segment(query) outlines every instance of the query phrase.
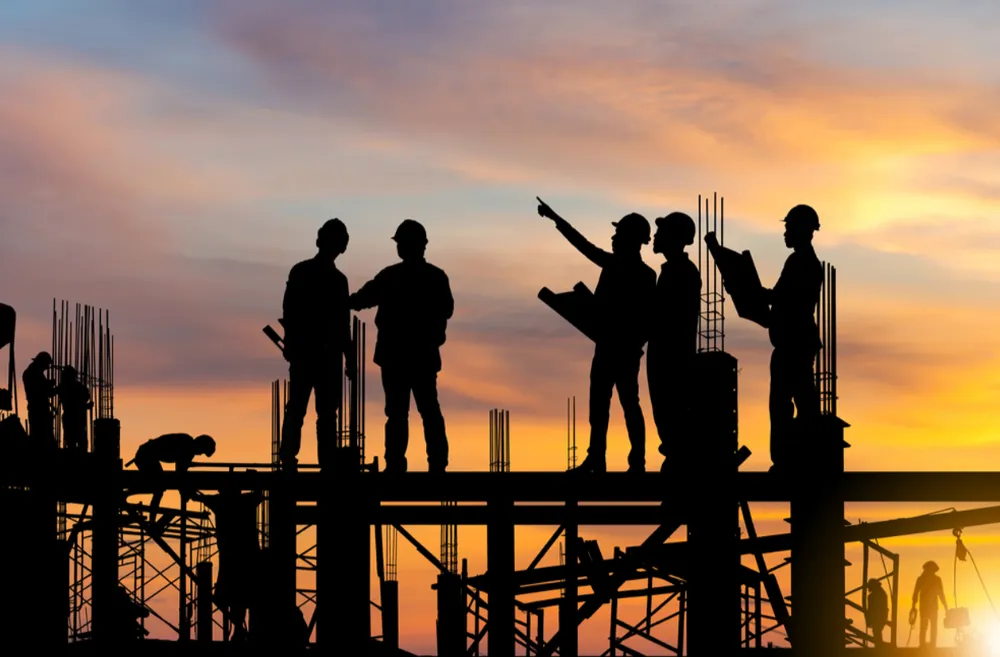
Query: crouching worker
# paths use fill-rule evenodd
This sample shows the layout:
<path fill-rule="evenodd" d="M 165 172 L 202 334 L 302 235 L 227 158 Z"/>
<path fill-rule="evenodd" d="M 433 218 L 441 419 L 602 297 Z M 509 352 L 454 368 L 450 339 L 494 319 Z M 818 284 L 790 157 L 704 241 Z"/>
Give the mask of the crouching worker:
<path fill-rule="evenodd" d="M 192 436 L 184 433 L 173 433 L 163 435 L 145 442 L 138 448 L 134 457 L 126 466 L 134 464 L 139 472 L 156 474 L 164 472 L 162 463 L 174 463 L 176 472 L 186 472 L 192 464 L 195 456 L 202 455 L 210 457 L 215 453 L 216 444 L 213 438 L 207 435 Z M 156 515 L 164 493 L 164 489 L 159 489 L 153 495 L 150 508 L 149 524 L 155 528 Z"/>

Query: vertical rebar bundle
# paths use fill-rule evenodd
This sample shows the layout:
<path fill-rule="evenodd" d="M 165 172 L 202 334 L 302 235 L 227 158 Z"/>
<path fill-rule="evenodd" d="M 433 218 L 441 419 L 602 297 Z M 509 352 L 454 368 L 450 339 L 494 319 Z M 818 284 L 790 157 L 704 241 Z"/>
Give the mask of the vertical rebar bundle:
<path fill-rule="evenodd" d="M 385 562 L 384 569 L 386 581 L 397 581 L 398 569 L 398 531 L 395 526 L 388 525 L 384 527 L 385 555 Z"/>
<path fill-rule="evenodd" d="M 58 386 L 61 382 L 63 368 L 70 365 L 77 370 L 78 378 L 89 390 L 95 406 L 90 413 L 88 444 L 93 449 L 93 419 L 114 418 L 114 341 L 109 324 L 109 311 L 77 303 L 75 307 L 75 314 L 71 317 L 69 301 L 61 301 L 58 312 L 53 298 L 52 368 L 49 374 Z M 57 446 L 62 446 L 61 425 L 61 406 L 58 395 L 54 399 L 54 406 L 60 410 L 57 414 L 54 427 Z"/>
<path fill-rule="evenodd" d="M 510 452 L 509 411 L 500 409 L 491 409 L 490 414 L 490 472 L 510 472 Z"/>
<path fill-rule="evenodd" d="M 702 195 L 698 196 L 697 238 L 698 248 L 698 267 L 702 278 L 701 311 L 699 315 L 698 344 L 698 352 L 716 352 L 725 350 L 725 296 L 720 271 L 703 239 L 703 233 L 715 232 L 720 246 L 724 246 L 724 200 L 713 192 L 713 206 L 710 214 L 709 198 L 704 197 L 704 215 L 702 204 Z"/>
<path fill-rule="evenodd" d="M 571 398 L 567 398 L 567 469 L 571 470 L 577 467 L 576 425 L 576 418 L 575 395 Z"/>
<path fill-rule="evenodd" d="M 288 389 L 288 380 L 273 380 L 271 386 L 271 470 L 278 471 L 280 463 L 279 453 L 283 418 L 283 412 L 287 403 Z M 271 503 L 270 505 L 271 494 L 270 490 L 265 490 L 263 500 L 260 509 L 260 529 L 261 547 L 266 550 L 270 545 Z"/>
<path fill-rule="evenodd" d="M 352 448 L 359 457 L 358 467 L 362 469 L 365 465 L 365 420 L 364 416 L 366 377 L 365 359 L 366 351 L 366 324 L 354 316 L 352 326 L 352 341 L 357 369 L 353 380 L 344 375 L 342 388 L 341 411 L 338 415 L 338 448 Z"/>
<path fill-rule="evenodd" d="M 822 414 L 837 416 L 837 373 L 836 350 L 836 268 L 827 263 L 823 263 L 824 271 L 824 279 L 821 296 L 817 306 L 816 312 L 822 346 L 816 359 L 814 368 L 817 388 L 819 394 Z"/>

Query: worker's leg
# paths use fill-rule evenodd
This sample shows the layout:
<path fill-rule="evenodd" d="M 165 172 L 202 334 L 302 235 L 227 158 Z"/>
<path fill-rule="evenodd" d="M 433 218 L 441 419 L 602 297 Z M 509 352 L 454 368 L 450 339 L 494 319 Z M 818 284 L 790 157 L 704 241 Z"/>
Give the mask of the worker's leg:
<path fill-rule="evenodd" d="M 40 410 L 29 410 L 28 415 L 28 421 L 30 430 L 29 435 L 34 443 L 40 445 L 45 445 L 54 444 L 54 425 L 53 416 L 45 406 Z"/>
<path fill-rule="evenodd" d="M 791 388 L 796 410 L 797 418 L 812 418 L 820 415 L 820 403 L 819 394 L 817 389 L 814 369 L 816 356 L 815 352 L 802 350 L 789 354 L 789 369 Z"/>
<path fill-rule="evenodd" d="M 135 465 L 139 472 L 156 476 L 164 472 L 161 464 L 158 460 L 137 454 Z M 149 522 L 151 526 L 155 523 L 157 513 L 164 493 L 164 489 L 159 489 L 153 494 L 150 506 L 150 511 Z"/>
<path fill-rule="evenodd" d="M 789 373 L 789 359 L 784 349 L 773 349 L 770 365 L 769 413 L 770 417 L 770 448 L 771 458 L 774 465 L 787 465 L 790 435 L 794 413 L 794 408 L 792 400 L 792 384 L 791 379 L 794 374 L 794 369 Z"/>
<path fill-rule="evenodd" d="M 929 615 L 930 635 L 930 640 L 929 644 L 932 648 L 937 646 L 938 621 L 936 612 Z"/>
<path fill-rule="evenodd" d="M 330 450 L 336 447 L 338 435 L 338 414 L 341 410 L 343 383 L 343 363 L 336 361 L 327 363 L 320 369 L 316 371 L 313 379 L 315 394 L 317 449 L 317 458 L 320 468 L 324 467 L 325 459 L 329 458 Z"/>
<path fill-rule="evenodd" d="M 607 435 L 609 420 L 611 398 L 614 390 L 615 376 L 614 361 L 598 346 L 593 359 L 590 374 L 589 406 L 590 440 L 587 456 L 580 468 L 586 470 L 595 469 L 603 472 L 606 468 Z"/>
<path fill-rule="evenodd" d="M 408 445 L 408 416 L 410 405 L 411 386 L 406 371 L 398 368 L 391 368 L 382 368 L 382 381 L 385 400 L 385 412 L 386 416 L 385 433 L 385 469 L 389 471 L 406 471 L 407 467 L 406 453 Z"/>
<path fill-rule="evenodd" d="M 294 461 L 299 453 L 301 442 L 301 431 L 313 385 L 312 376 L 312 369 L 308 361 L 292 361 L 289 366 L 289 372 L 288 395 L 282 429 L 282 438 L 279 450 L 283 463 Z"/>
<path fill-rule="evenodd" d="M 922 613 L 920 617 L 920 629 L 919 646 L 922 647 L 927 645 L 927 632 L 930 625 L 930 619 L 927 615 Z"/>
<path fill-rule="evenodd" d="M 629 470 L 635 472 L 641 472 L 645 470 L 646 437 L 645 422 L 639 399 L 639 386 L 638 379 L 641 366 L 641 353 L 637 356 L 623 356 L 617 362 L 617 369 L 615 381 L 619 399 L 622 406 L 628 435 L 630 443 L 630 452 L 628 458 Z"/>
<path fill-rule="evenodd" d="M 672 460 L 677 467 L 682 467 L 687 454 L 690 441 L 692 440 L 691 423 L 692 412 L 691 401 L 694 383 L 690 378 L 690 369 L 680 363 L 672 362 L 665 368 L 665 372 L 661 379 L 659 393 L 659 410 L 654 409 L 654 420 L 658 412 L 660 418 L 657 429 L 662 425 L 661 445 L 660 452 L 667 458 L 665 462 Z"/>
<path fill-rule="evenodd" d="M 437 372 L 430 369 L 414 372 L 412 376 L 412 386 L 413 396 L 417 409 L 421 416 L 423 424 L 429 470 L 442 472 L 447 468 L 449 451 L 444 420 L 439 401 L 437 386 Z"/>

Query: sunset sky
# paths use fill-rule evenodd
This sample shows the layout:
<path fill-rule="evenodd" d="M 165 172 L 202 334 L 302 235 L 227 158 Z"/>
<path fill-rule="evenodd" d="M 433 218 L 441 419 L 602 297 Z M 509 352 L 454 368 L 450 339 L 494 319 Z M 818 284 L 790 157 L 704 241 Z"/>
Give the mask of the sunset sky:
<path fill-rule="evenodd" d="M 593 288 L 599 272 L 535 212 L 537 194 L 599 246 L 609 248 L 613 221 L 634 210 L 652 219 L 676 210 L 696 214 L 699 193 L 725 197 L 727 247 L 751 250 L 767 286 L 774 283 L 786 256 L 780 220 L 791 206 L 808 202 L 819 212 L 816 253 L 838 268 L 839 414 L 848 422 L 849 470 L 984 470 L 999 459 L 1000 229 L 993 213 L 1000 196 L 1000 67 L 994 54 L 999 5 L 968 1 L 953 15 L 932 2 L 740 2 L 727 4 L 632 2 L 306 2 L 302 0 L 118 1 L 12 0 L 0 7 L 0 300 L 18 310 L 17 369 L 50 343 L 53 297 L 109 309 L 116 342 L 116 415 L 121 419 L 125 460 L 146 439 L 175 430 L 217 437 L 216 461 L 269 461 L 270 381 L 287 376 L 286 364 L 260 329 L 279 318 L 287 270 L 313 254 L 317 227 L 338 216 L 350 230 L 350 249 L 338 262 L 354 290 L 396 258 L 391 235 L 401 219 L 417 218 L 429 231 L 428 259 L 449 273 L 456 301 L 439 382 L 455 471 L 488 469 L 488 409 L 511 410 L 513 470 L 558 470 L 566 468 L 566 397 L 577 395 L 580 451 L 585 450 L 590 343 L 536 298 L 541 286 L 567 291 L 579 280 Z M 737 317 L 729 304 L 726 346 L 740 360 L 740 441 L 754 451 L 746 469 L 768 468 L 767 367 L 770 349 L 765 330 Z M 431 571 L 414 551 L 400 545 L 400 582 L 416 612 L 403 620 L 402 643 L 411 650 L 433 650 Z M 924 559 L 938 559 L 950 597 L 953 539 L 946 533 L 895 542 L 903 556 L 903 603 Z M 382 394 L 377 368 L 369 363 L 368 452 L 382 458 Z M 988 585 L 1000 579 L 997 543 L 986 528 L 966 532 Z M 996 621 L 974 575 L 960 581 L 960 600 L 981 628 Z M 628 446 L 618 401 L 613 402 L 608 467 L 624 470 Z M 463 529 L 461 550 L 475 572 L 485 567 L 482 531 Z M 848 517 L 897 517 L 951 506 L 945 502 L 919 509 L 854 510 Z M 413 411 L 410 468 L 425 468 L 420 424 Z M 606 555 L 643 532 L 594 534 Z M 640 386 L 649 434 L 650 467 L 658 466 L 643 369 Z M 546 538 L 544 530 L 524 530 L 524 566 Z M 581 648 L 605 646 L 606 623 L 595 620 Z M 303 459 L 314 458 L 312 416 L 305 426 Z M 785 531 L 780 509 L 762 530 Z M 657 270 L 661 261 L 647 246 L 643 258 Z M 419 532 L 436 551 L 436 529 Z M 372 346 L 374 312 L 365 311 Z"/>

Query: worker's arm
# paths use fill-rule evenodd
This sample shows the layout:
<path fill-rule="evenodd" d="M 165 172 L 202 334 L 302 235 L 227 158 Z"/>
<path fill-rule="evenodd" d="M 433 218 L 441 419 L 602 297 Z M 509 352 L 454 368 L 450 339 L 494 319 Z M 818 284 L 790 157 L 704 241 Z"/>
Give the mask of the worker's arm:
<path fill-rule="evenodd" d="M 611 261 L 612 255 L 591 243 L 548 205 L 539 199 L 538 213 L 542 216 L 550 219 L 554 222 L 556 227 L 571 244 L 586 257 L 599 266 L 603 267 Z"/>
<path fill-rule="evenodd" d="M 640 315 L 640 326 L 642 345 L 646 344 L 652 336 L 654 325 L 654 319 L 656 296 L 656 272 L 650 271 L 644 281 L 644 285 L 641 292 Z"/>
<path fill-rule="evenodd" d="M 283 298 L 282 307 L 283 314 L 282 319 L 282 324 L 286 330 L 297 325 L 299 318 L 299 313 L 304 301 L 302 273 L 301 268 L 297 265 L 291 269 L 289 273 Z"/>
<path fill-rule="evenodd" d="M 371 308 L 379 305 L 382 297 L 383 283 L 384 275 L 380 272 L 371 280 L 363 285 L 359 290 L 349 297 L 349 305 L 352 310 L 361 310 Z"/>
<path fill-rule="evenodd" d="M 917 604 L 920 590 L 920 586 L 921 582 L 919 577 L 914 588 L 912 599 L 912 608 L 915 608 Z"/>
<path fill-rule="evenodd" d="M 454 299 L 452 291 L 450 287 L 450 282 L 448 276 L 442 272 L 442 293 L 441 298 L 442 304 L 440 310 L 442 318 L 449 321 L 453 316 L 454 312 Z"/>
<path fill-rule="evenodd" d="M 948 611 L 948 604 L 943 590 L 943 586 L 942 582 L 939 577 L 936 584 L 937 591 L 937 595 L 941 600 L 945 610 Z"/>
<path fill-rule="evenodd" d="M 353 381 L 357 367 L 355 350 L 351 337 L 351 319 L 350 296 L 348 283 L 345 276 L 342 282 L 342 288 L 340 298 L 343 303 L 343 308 L 340 312 L 337 321 L 338 329 L 341 333 L 339 340 L 345 361 L 345 370 L 348 378 Z"/>

